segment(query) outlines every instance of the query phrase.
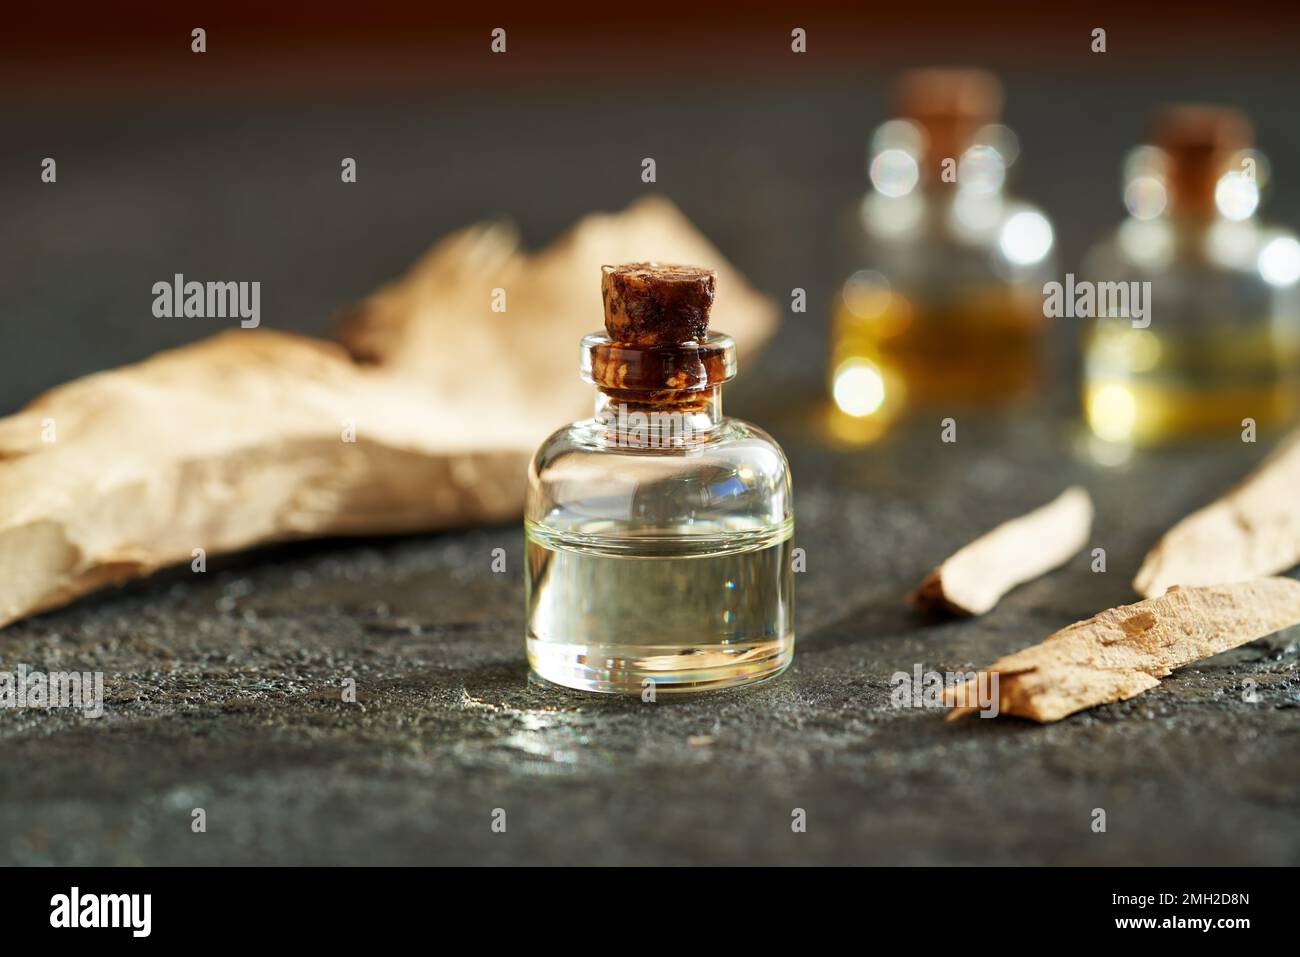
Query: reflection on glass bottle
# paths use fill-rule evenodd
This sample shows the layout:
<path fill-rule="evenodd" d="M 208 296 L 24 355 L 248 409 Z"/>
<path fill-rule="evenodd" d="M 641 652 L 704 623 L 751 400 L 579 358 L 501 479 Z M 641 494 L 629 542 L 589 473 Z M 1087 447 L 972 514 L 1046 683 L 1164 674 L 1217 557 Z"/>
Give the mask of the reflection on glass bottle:
<path fill-rule="evenodd" d="M 1136 321 L 1116 307 L 1120 298 L 1112 297 L 1085 332 L 1083 398 L 1086 418 L 1095 436 L 1116 449 L 1197 433 L 1239 436 L 1248 418 L 1261 428 L 1291 419 L 1297 408 L 1300 353 L 1300 309 L 1296 283 L 1300 276 L 1300 244 L 1291 233 L 1261 224 L 1254 215 L 1269 174 L 1266 158 L 1251 148 L 1251 124 L 1237 111 L 1208 107 L 1173 107 L 1160 114 L 1150 144 L 1135 149 L 1124 166 L 1124 200 L 1130 215 L 1089 257 L 1085 269 L 1094 285 L 1150 283 L 1147 315 Z"/>
<path fill-rule="evenodd" d="M 992 75 L 979 70 L 921 70 L 904 74 L 897 91 L 898 116 L 879 126 L 872 139 L 869 171 L 872 187 L 863 200 L 856 222 L 862 268 L 850 276 L 836 296 L 830 384 L 840 431 L 846 437 L 889 421 L 910 404 L 1007 398 L 1031 391 L 1039 372 L 1041 335 L 1045 327 L 1041 289 L 1053 243 L 1052 225 L 1039 209 L 1004 194 L 1004 180 L 1019 151 L 1015 134 L 1000 123 L 1002 87 Z"/>

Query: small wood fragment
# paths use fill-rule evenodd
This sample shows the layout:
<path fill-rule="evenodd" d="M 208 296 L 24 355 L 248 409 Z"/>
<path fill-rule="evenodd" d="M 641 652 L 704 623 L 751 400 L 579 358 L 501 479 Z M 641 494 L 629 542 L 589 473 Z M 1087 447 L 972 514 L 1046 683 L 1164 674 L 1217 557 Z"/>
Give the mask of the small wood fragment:
<path fill-rule="evenodd" d="M 1128 699 L 1158 685 L 1172 670 L 1212 656 L 1300 623 L 1300 582 L 1285 578 L 1265 578 L 1252 581 L 1209 587 L 1174 587 L 1161 597 L 1111 609 L 1055 633 L 1041 643 L 995 661 L 978 674 L 998 675 L 999 712 L 1046 723 L 1098 705 Z M 951 705 L 973 701 L 977 679 L 944 690 L 944 702 Z M 949 713 L 949 720 L 979 709 L 962 706 Z"/>
<path fill-rule="evenodd" d="M 960 549 L 929 574 L 912 596 L 914 604 L 926 609 L 944 609 L 961 615 L 979 615 L 990 611 L 1008 591 L 1063 565 L 1086 545 L 1091 529 L 1093 506 L 1087 491 L 1075 485 L 1067 489 L 1054 501 L 1021 517 L 1008 521 Z"/>
<path fill-rule="evenodd" d="M 1213 503 L 1189 515 L 1171 528 L 1147 555 L 1134 581 L 1135 590 L 1147 597 L 1158 596 L 1174 585 L 1205 585 L 1247 580 L 1283 572 L 1300 563 L 1300 431 L 1289 436 L 1250 476 Z"/>

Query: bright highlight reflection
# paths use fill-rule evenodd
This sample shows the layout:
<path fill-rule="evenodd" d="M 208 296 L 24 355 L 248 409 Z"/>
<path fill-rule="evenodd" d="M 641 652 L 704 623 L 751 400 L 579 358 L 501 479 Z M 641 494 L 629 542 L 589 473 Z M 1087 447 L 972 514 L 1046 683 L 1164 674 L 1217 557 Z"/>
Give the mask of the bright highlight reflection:
<path fill-rule="evenodd" d="M 1007 163 L 994 147 L 986 145 L 974 145 L 965 151 L 959 160 L 957 179 L 960 191 L 986 195 L 998 192 L 1005 182 Z"/>
<path fill-rule="evenodd" d="M 1042 260 L 1051 249 L 1054 237 L 1050 222 L 1039 212 L 1027 210 L 1013 214 L 1003 226 L 999 242 L 1000 249 L 1007 260 L 1016 265 L 1032 265 Z"/>
<path fill-rule="evenodd" d="M 1121 385 L 1108 385 L 1099 389 L 1089 397 L 1089 420 L 1093 430 L 1099 438 L 1109 441 L 1121 442 L 1130 439 L 1137 419 L 1137 406 L 1133 395 L 1129 389 Z"/>
<path fill-rule="evenodd" d="M 884 150 L 873 158 L 870 168 L 870 178 L 877 191 L 886 196 L 897 197 L 908 195 L 916 186 L 919 179 L 919 168 L 915 157 L 906 151 L 897 148 Z"/>
<path fill-rule="evenodd" d="M 1259 188 L 1256 182 L 1239 171 L 1232 171 L 1223 175 L 1218 181 L 1215 192 L 1215 203 L 1220 213 L 1229 220 L 1240 221 L 1247 219 L 1255 212 L 1260 200 Z"/>
<path fill-rule="evenodd" d="M 1131 215 L 1139 220 L 1149 220 L 1157 217 L 1163 213 L 1167 205 L 1167 192 L 1163 181 L 1154 176 L 1144 175 L 1132 179 L 1124 190 L 1124 202 Z"/>
<path fill-rule="evenodd" d="M 1271 285 L 1278 287 L 1288 286 L 1300 280 L 1300 243 L 1293 236 L 1280 236 L 1267 243 L 1259 254 L 1257 265 L 1261 277 Z"/>
<path fill-rule="evenodd" d="M 884 380 L 877 366 L 866 359 L 851 359 L 845 361 L 835 373 L 833 388 L 833 395 L 836 405 L 846 414 L 857 417 L 865 417 L 879 410 L 884 402 L 886 394 Z"/>

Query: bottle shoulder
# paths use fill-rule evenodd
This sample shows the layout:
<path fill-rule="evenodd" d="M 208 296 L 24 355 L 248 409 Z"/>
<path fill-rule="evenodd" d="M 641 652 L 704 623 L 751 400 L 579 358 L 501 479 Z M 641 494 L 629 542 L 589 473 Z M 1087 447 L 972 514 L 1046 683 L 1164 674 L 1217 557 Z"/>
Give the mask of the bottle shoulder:
<path fill-rule="evenodd" d="M 1296 242 L 1294 234 L 1284 228 L 1252 218 L 1244 221 L 1219 220 L 1206 226 L 1190 229 L 1163 216 L 1143 221 L 1129 216 L 1091 247 L 1084 259 L 1084 272 L 1097 279 L 1139 279 L 1173 276 L 1192 283 L 1199 281 L 1212 283 L 1222 278 L 1264 284 L 1268 266 L 1265 250 L 1276 243 L 1286 247 Z"/>
<path fill-rule="evenodd" d="M 620 434 L 594 418 L 575 421 L 555 431 L 542 442 L 533 458 L 533 467 L 545 467 L 559 456 L 574 453 L 622 458 L 663 458 L 685 462 L 753 456 L 787 468 L 783 451 L 772 436 L 754 424 L 732 417 L 724 417 L 711 429 L 691 435 L 683 440 L 674 439 L 657 445 L 653 436 L 648 440 L 641 436 Z"/>
<path fill-rule="evenodd" d="M 774 439 L 763 430 L 740 419 L 724 418 L 705 440 L 678 448 L 640 448 L 623 445 L 595 420 L 580 420 L 554 432 L 539 448 L 530 465 L 526 512 L 528 521 L 566 529 L 592 523 L 616 522 L 663 528 L 759 528 L 788 522 L 793 509 L 790 469 L 784 453 Z"/>
<path fill-rule="evenodd" d="M 894 281 L 940 284 L 954 280 L 964 283 L 981 281 L 1002 282 L 1028 281 L 1051 272 L 1054 237 L 1050 220 L 1039 207 L 1018 197 L 1000 192 L 989 194 L 957 193 L 936 195 L 917 194 L 891 198 L 870 192 L 863 200 L 857 217 L 863 262 Z"/>

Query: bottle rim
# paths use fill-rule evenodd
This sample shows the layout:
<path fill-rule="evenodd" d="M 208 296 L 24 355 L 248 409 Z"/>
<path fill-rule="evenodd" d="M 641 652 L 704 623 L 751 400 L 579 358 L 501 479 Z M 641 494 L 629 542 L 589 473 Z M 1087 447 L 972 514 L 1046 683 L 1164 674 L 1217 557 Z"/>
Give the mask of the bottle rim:
<path fill-rule="evenodd" d="M 737 372 L 736 345 L 731 336 L 718 332 L 711 332 L 702 340 L 666 346 L 643 347 L 614 342 L 605 331 L 599 331 L 583 336 L 580 351 L 580 373 L 583 380 L 600 388 L 632 392 L 643 391 L 697 392 L 715 388 L 733 378 Z"/>

